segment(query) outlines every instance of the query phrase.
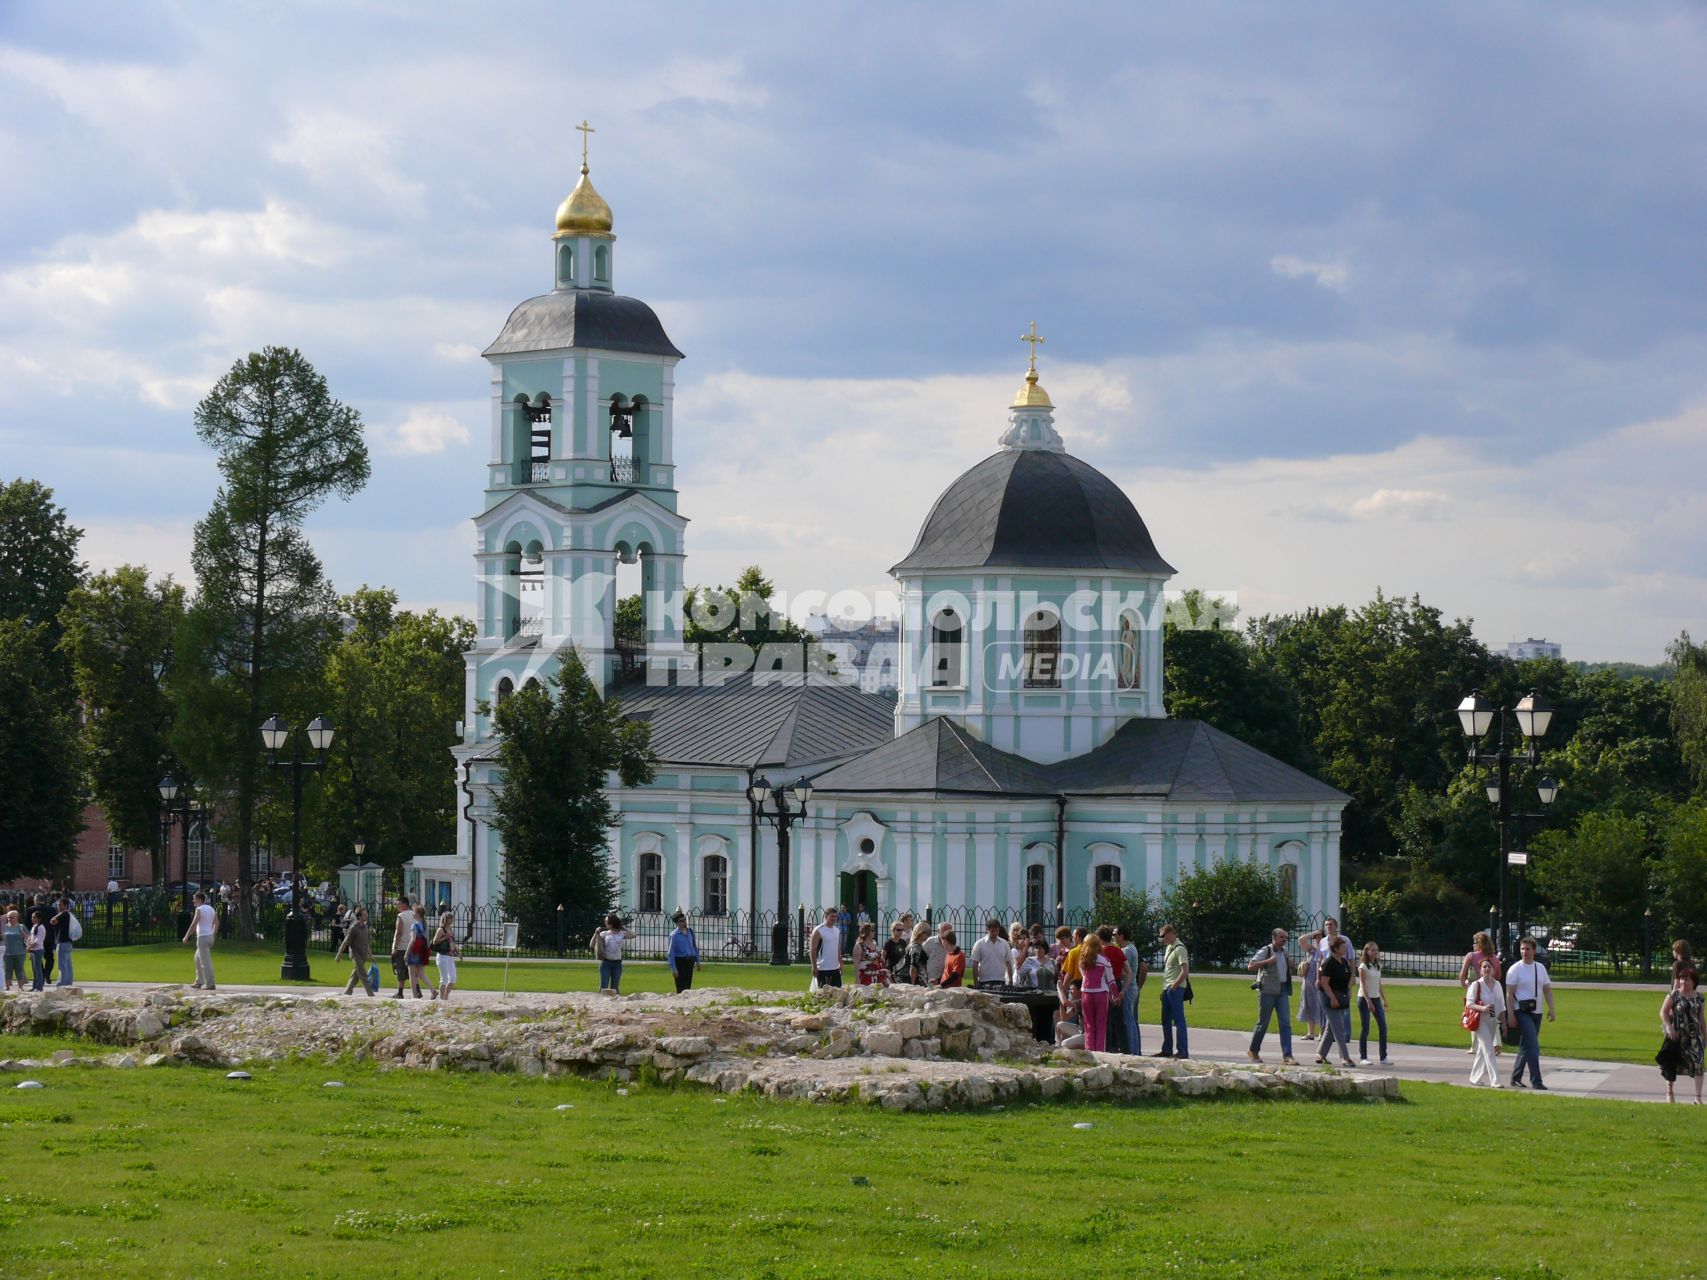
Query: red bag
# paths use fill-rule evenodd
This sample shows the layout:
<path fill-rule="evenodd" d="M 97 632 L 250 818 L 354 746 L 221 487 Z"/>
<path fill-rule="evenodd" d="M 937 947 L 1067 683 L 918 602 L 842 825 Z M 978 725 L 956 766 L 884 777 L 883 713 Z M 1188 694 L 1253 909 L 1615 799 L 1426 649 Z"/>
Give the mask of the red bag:
<path fill-rule="evenodd" d="M 1482 1015 L 1480 1010 L 1470 1007 L 1466 1004 L 1461 1017 L 1461 1025 L 1464 1030 L 1475 1032 L 1479 1027 Z M 1474 990 L 1474 995 L 1479 997 L 1479 980 Z"/>

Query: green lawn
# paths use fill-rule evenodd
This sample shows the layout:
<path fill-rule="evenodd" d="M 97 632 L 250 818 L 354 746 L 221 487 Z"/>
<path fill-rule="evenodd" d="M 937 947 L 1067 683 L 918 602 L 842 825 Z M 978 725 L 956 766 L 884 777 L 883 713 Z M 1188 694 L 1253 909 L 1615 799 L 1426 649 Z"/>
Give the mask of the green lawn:
<path fill-rule="evenodd" d="M 1554 1055 L 1649 1063 L 1659 1042 L 1658 1009 L 1663 996 L 1653 992 L 1575 989 L 1561 985 L 1557 990 L 1560 1020 L 1543 1028 L 1543 1050 Z M 1457 1023 L 1463 1002 L 1457 988 L 1395 985 L 1391 987 L 1390 1031 L 1395 1042 L 1453 1046 L 1469 1044 Z M 75 975 L 86 981 L 189 982 L 194 975 L 188 946 L 159 945 L 83 951 L 75 959 Z M 1245 1029 L 1255 1020 L 1255 998 L 1246 979 L 1203 976 L 1194 979 L 1195 1001 L 1188 1008 L 1188 1022 L 1197 1026 Z M 224 943 L 215 950 L 215 968 L 222 984 L 279 984 L 279 950 L 274 943 Z M 764 964 L 707 964 L 696 980 L 701 986 L 803 990 L 809 978 L 801 965 L 779 970 Z M 559 964 L 515 963 L 510 967 L 509 989 L 535 991 L 593 990 L 597 984 L 597 966 L 584 963 Z M 673 991 L 670 975 L 661 962 L 631 961 L 624 967 L 624 991 Z M 462 988 L 498 991 L 505 981 L 502 964 L 464 961 L 458 972 Z M 344 962 L 334 965 L 328 953 L 310 952 L 311 967 L 317 986 L 343 985 L 350 971 Z M 1147 986 L 1141 1016 L 1150 1036 L 1159 1020 L 1155 988 Z M 388 964 L 382 963 L 383 981 L 390 981 Z"/>
<path fill-rule="evenodd" d="M 1405 1103 L 1217 1101 L 1130 1106 L 1048 1105 L 972 1114 L 922 1116 L 713 1096 L 696 1090 L 526 1078 L 375 1071 L 370 1066 L 291 1064 L 236 1083 L 207 1068 L 44 1070 L 45 1089 L 0 1098 L 0 1136 L 13 1175 L 0 1199 L 0 1242 L 7 1277 L 353 1277 L 406 1273 L 413 1277 L 860 1276 L 1136 1274 L 1271 1275 L 1294 1271 L 1329 1246 L 1335 1273 L 1356 1276 L 1702 1275 L 1707 1255 L 1697 1245 L 1707 1110 L 1519 1096 L 1411 1085 Z M 1513 1162 L 1490 1159 L 1489 1144 L 1508 1142 L 1525 1169 L 1543 1171 L 1544 1192 L 1512 1211 Z M 0 1055 L 18 1056 L 38 1042 L 0 1039 Z M 1322 1151 L 1336 1166 L 1332 1188 L 1322 1188 Z M 1357 1229 L 1354 1204 L 1380 1227 Z"/>

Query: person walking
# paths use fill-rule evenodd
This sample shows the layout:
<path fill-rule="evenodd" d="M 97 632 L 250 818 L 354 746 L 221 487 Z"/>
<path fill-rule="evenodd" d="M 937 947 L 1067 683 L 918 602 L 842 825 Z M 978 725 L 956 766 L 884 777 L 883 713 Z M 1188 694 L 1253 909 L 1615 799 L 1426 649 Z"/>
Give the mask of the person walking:
<path fill-rule="evenodd" d="M 700 964 L 700 955 L 695 936 L 688 924 L 685 912 L 679 909 L 672 917 L 674 927 L 667 941 L 666 961 L 672 973 L 676 994 L 691 989 L 694 972 Z"/>
<path fill-rule="evenodd" d="M 393 998 L 404 999 L 405 984 L 409 981 L 407 958 L 415 917 L 410 898 L 406 895 L 398 895 L 398 907 L 390 953 L 392 969 L 397 981 L 397 988 Z"/>
<path fill-rule="evenodd" d="M 80 926 L 74 915 L 71 898 L 67 893 L 60 896 L 58 912 L 52 919 L 56 929 L 55 950 L 59 970 L 58 987 L 68 987 L 74 985 L 73 962 L 74 941 L 80 933 Z"/>
<path fill-rule="evenodd" d="M 1116 926 L 1115 936 L 1126 961 L 1126 969 L 1121 988 L 1121 1016 L 1124 1029 L 1126 1054 L 1135 1056 L 1141 1054 L 1141 1037 L 1138 1019 L 1139 1000 L 1148 969 L 1140 957 L 1127 925 Z"/>
<path fill-rule="evenodd" d="M 370 926 L 366 907 L 358 905 L 353 910 L 344 930 L 344 934 L 334 955 L 334 963 L 346 948 L 352 960 L 352 973 L 343 994 L 350 995 L 358 981 L 369 998 L 377 995 L 377 983 L 370 983 L 372 962 Z"/>
<path fill-rule="evenodd" d="M 1337 1040 L 1343 1066 L 1354 1066 L 1349 1050 L 1350 1026 L 1350 990 L 1352 970 L 1347 941 L 1343 935 L 1336 935 L 1331 944 L 1332 950 L 1321 965 L 1317 980 L 1325 1001 L 1326 1030 L 1316 1058 L 1317 1065 L 1326 1064 L 1328 1053 Z"/>
<path fill-rule="evenodd" d="M 1481 961 L 1480 974 L 1465 991 L 1465 1019 L 1476 1024 L 1469 1030 L 1475 1041 L 1473 1062 L 1469 1078 L 1470 1084 L 1496 1088 L 1501 1087 L 1494 1052 L 1499 1033 L 1499 1025 L 1505 1011 L 1504 997 L 1494 961 L 1489 957 Z"/>
<path fill-rule="evenodd" d="M 1081 981 L 1080 986 L 1084 1047 L 1093 1052 L 1106 1052 L 1107 1029 L 1110 998 L 1115 982 L 1113 966 L 1108 957 L 1103 954 L 1103 943 L 1096 933 L 1092 933 L 1084 940 L 1080 963 Z"/>
<path fill-rule="evenodd" d="M 1292 1035 L 1290 997 L 1292 985 L 1292 964 L 1286 950 L 1289 936 L 1285 928 L 1275 928 L 1271 934 L 1271 942 L 1256 952 L 1246 968 L 1257 975 L 1256 986 L 1259 996 L 1258 1017 L 1247 1052 L 1248 1059 L 1256 1063 L 1261 1063 L 1260 1052 L 1271 1018 L 1277 1016 L 1284 1064 L 1297 1065 L 1292 1053 Z"/>
<path fill-rule="evenodd" d="M 1159 932 L 1164 948 L 1164 972 L 1161 991 L 1162 1047 L 1158 1057 L 1185 1059 L 1189 1057 L 1185 1005 L 1189 992 L 1189 957 L 1186 947 L 1180 942 L 1174 925 L 1165 922 Z M 1174 1048 L 1177 1034 L 1177 1052 Z"/>
<path fill-rule="evenodd" d="M 1545 1003 L 1547 1022 L 1555 1021 L 1554 995 L 1547 968 L 1536 960 L 1536 941 L 1526 936 L 1520 943 L 1521 959 L 1510 967 L 1506 974 L 1507 1024 L 1516 1027 L 1520 1034 L 1520 1047 L 1511 1077 L 1513 1087 L 1523 1087 L 1522 1072 L 1527 1063 L 1530 1074 L 1530 1087 L 1540 1090 L 1547 1089 L 1542 1082 L 1539 1060 L 1539 1037 L 1541 1025 L 1541 1005 Z"/>
<path fill-rule="evenodd" d="M 11 989 L 14 981 L 20 993 L 24 988 L 24 976 L 26 959 L 28 952 L 26 936 L 16 909 L 10 909 L 5 913 L 3 931 L 3 950 L 4 982 L 0 989 Z"/>
<path fill-rule="evenodd" d="M 992 917 L 987 920 L 985 937 L 972 944 L 971 963 L 974 984 L 992 983 L 1012 985 L 1015 961 L 1012 947 L 1006 937 L 1000 920 Z"/>
<path fill-rule="evenodd" d="M 1379 1065 L 1389 1065 L 1388 1041 L 1387 1004 L 1383 986 L 1378 945 L 1372 941 L 1365 944 L 1358 967 L 1359 1055 L 1360 1064 L 1368 1065 L 1367 1046 L 1371 1017 L 1376 1021 L 1379 1031 Z"/>
<path fill-rule="evenodd" d="M 836 908 L 831 907 L 824 910 L 822 923 L 812 931 L 809 946 L 809 957 L 815 982 L 821 987 L 842 987 L 842 931 L 839 924 L 840 914 Z"/>
<path fill-rule="evenodd" d="M 1662 1004 L 1661 1019 L 1666 1041 L 1660 1055 L 1668 1102 L 1675 1102 L 1674 1087 L 1677 1075 L 1684 1074 L 1694 1079 L 1696 1105 L 1703 1101 L 1704 1049 L 1707 1045 L 1707 1016 L 1704 1012 L 1704 998 L 1698 987 L 1698 971 L 1692 963 L 1678 968 L 1672 989 Z"/>
<path fill-rule="evenodd" d="M 45 989 L 47 974 L 46 958 L 48 953 L 46 943 L 48 935 L 46 920 L 47 914 L 45 908 L 37 907 L 30 910 L 31 925 L 26 934 L 26 952 L 31 962 L 32 990 L 39 992 Z"/>
<path fill-rule="evenodd" d="M 1306 934 L 1301 941 L 1300 976 L 1303 988 L 1296 1020 L 1306 1027 L 1304 1039 L 1314 1040 L 1319 1038 L 1326 1020 L 1323 1011 L 1323 1000 L 1318 981 L 1322 956 L 1317 945 L 1322 935 L 1318 930 Z"/>
<path fill-rule="evenodd" d="M 454 915 L 450 910 L 441 911 L 436 930 L 430 944 L 439 974 L 439 981 L 436 994 L 441 1003 L 448 1001 L 457 980 L 457 961 L 460 957 L 460 949 L 454 937 Z"/>
<path fill-rule="evenodd" d="M 1473 935 L 1472 948 L 1466 954 L 1461 965 L 1459 979 L 1461 987 L 1467 991 L 1471 983 L 1481 980 L 1481 966 L 1484 961 L 1491 961 L 1493 965 L 1493 977 L 1496 982 L 1501 979 L 1502 969 L 1500 958 L 1487 931 L 1478 931 Z M 1477 1051 L 1478 1036 L 1471 1032 L 1471 1047 L 1467 1052 L 1473 1054 Z M 1496 1053 L 1500 1052 L 1501 1046 L 1496 1036 L 1494 1047 Z"/>
<path fill-rule="evenodd" d="M 590 941 L 589 948 L 600 961 L 599 980 L 601 992 L 620 993 L 624 944 L 628 936 L 618 915 L 611 913 L 606 916 L 602 927 L 596 930 Z"/>
<path fill-rule="evenodd" d="M 193 897 L 194 907 L 190 924 L 183 938 L 185 944 L 193 943 L 195 949 L 194 956 L 195 980 L 192 985 L 193 989 L 216 990 L 216 985 L 211 955 L 218 927 L 217 914 L 208 901 L 206 893 L 198 891 Z"/>
<path fill-rule="evenodd" d="M 412 993 L 416 999 L 426 998 L 437 999 L 438 993 L 436 986 L 429 979 L 423 984 L 426 967 L 432 955 L 425 903 L 418 905 L 412 924 L 405 957 Z"/>

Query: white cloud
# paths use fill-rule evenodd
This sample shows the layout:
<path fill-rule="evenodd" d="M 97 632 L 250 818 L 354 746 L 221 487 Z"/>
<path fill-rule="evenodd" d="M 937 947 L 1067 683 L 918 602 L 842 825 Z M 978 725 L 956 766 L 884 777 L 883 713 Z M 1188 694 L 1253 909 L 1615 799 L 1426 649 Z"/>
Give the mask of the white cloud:
<path fill-rule="evenodd" d="M 1311 261 L 1292 255 L 1280 255 L 1271 259 L 1270 266 L 1274 273 L 1286 279 L 1308 278 L 1320 287 L 1336 293 L 1345 293 L 1351 271 L 1344 261 Z"/>
<path fill-rule="evenodd" d="M 372 115 L 358 115 L 335 109 L 321 108 L 293 112 L 287 135 L 271 146 L 272 159 L 302 168 L 316 184 L 346 193 L 353 186 L 371 188 L 394 201 L 394 212 L 414 213 L 425 186 L 401 174 L 393 161 L 394 140 Z"/>
<path fill-rule="evenodd" d="M 428 407 L 418 406 L 411 409 L 401 422 L 392 427 L 372 429 L 383 442 L 388 452 L 405 455 L 426 455 L 442 453 L 451 445 L 468 444 L 472 438 L 469 429 L 454 416 Z"/>
<path fill-rule="evenodd" d="M 1351 503 L 1347 511 L 1353 518 L 1363 520 L 1391 516 L 1422 520 L 1431 520 L 1442 514 L 1451 502 L 1446 494 L 1428 490 L 1382 488 Z"/>
<path fill-rule="evenodd" d="M 480 348 L 471 343 L 438 342 L 433 345 L 433 353 L 443 361 L 457 363 L 477 360 L 480 355 Z"/>

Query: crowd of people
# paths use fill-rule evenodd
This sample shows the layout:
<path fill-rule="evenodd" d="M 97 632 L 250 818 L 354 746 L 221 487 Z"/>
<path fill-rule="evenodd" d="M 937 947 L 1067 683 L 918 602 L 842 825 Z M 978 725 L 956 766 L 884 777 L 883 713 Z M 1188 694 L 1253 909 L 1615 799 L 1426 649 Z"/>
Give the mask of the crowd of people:
<path fill-rule="evenodd" d="M 74 985 L 74 950 L 82 936 L 81 907 L 70 894 L 20 894 L 0 907 L 0 939 L 5 989 L 25 990 L 27 968 L 30 989 L 40 991 L 50 984 L 65 987 Z"/>

